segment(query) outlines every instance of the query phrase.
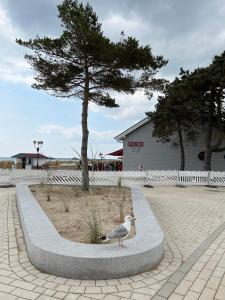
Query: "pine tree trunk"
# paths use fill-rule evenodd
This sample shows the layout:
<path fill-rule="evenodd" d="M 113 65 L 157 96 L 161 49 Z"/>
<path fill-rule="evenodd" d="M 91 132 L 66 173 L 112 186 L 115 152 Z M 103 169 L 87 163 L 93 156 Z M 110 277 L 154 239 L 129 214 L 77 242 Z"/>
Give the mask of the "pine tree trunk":
<path fill-rule="evenodd" d="M 89 133 L 88 128 L 88 121 L 87 123 L 88 115 L 88 81 L 86 81 L 85 84 L 84 96 L 82 104 L 82 143 L 81 147 L 82 167 L 82 190 L 84 191 L 88 191 L 89 189 L 89 182 L 88 163 L 87 151 L 88 149 L 88 137 Z"/>
<path fill-rule="evenodd" d="M 185 169 L 185 155 L 183 141 L 182 130 L 181 130 L 179 121 L 177 121 L 178 137 L 179 142 L 180 154 L 180 171 L 184 171 Z"/>
<path fill-rule="evenodd" d="M 207 171 L 211 171 L 211 160 L 212 155 L 211 142 L 212 138 L 213 114 L 213 110 L 214 108 L 213 101 L 211 101 L 209 115 L 206 127 L 206 145 L 204 161 L 204 170 Z"/>
<path fill-rule="evenodd" d="M 211 171 L 211 163 L 212 153 L 211 149 L 207 147 L 206 151 L 205 152 L 205 159 L 204 170 L 207 171 Z"/>

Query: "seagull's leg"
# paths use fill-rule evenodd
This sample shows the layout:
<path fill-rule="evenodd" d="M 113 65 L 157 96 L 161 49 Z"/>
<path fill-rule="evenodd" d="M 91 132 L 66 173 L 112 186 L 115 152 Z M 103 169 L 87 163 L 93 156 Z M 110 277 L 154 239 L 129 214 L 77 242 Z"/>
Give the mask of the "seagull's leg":
<path fill-rule="evenodd" d="M 121 242 L 121 246 L 122 248 L 126 248 L 126 246 L 122 244 L 122 239 L 120 240 Z"/>

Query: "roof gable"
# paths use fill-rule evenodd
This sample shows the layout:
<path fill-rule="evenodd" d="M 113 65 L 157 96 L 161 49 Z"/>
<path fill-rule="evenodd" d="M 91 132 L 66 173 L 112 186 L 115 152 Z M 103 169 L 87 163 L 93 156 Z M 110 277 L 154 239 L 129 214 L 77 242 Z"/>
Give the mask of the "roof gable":
<path fill-rule="evenodd" d="M 44 158 L 48 159 L 48 157 L 42 154 L 32 153 L 19 153 L 11 157 L 18 158 Z"/>
<path fill-rule="evenodd" d="M 142 126 L 148 122 L 150 122 L 150 119 L 151 118 L 147 117 L 143 119 L 126 130 L 124 131 L 120 134 L 115 137 L 115 138 L 117 141 L 121 141 L 129 134 Z"/>

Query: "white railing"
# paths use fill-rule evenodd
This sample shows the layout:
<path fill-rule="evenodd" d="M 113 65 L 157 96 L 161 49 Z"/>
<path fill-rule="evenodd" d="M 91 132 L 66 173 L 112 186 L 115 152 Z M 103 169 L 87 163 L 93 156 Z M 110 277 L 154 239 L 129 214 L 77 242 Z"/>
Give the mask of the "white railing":
<path fill-rule="evenodd" d="M 216 185 L 225 186 L 225 172 L 181 171 L 173 170 L 169 171 L 157 170 L 159 171 L 151 170 L 146 171 L 124 171 L 120 172 L 100 171 L 89 172 L 90 185 L 116 185 L 120 177 L 123 185 L 200 185 Z M 25 183 L 32 184 L 42 183 L 63 184 L 81 184 L 82 179 L 82 175 L 81 171 L 65 170 L 51 170 L 47 171 L 41 170 L 0 170 L 0 185 L 9 184 Z"/>

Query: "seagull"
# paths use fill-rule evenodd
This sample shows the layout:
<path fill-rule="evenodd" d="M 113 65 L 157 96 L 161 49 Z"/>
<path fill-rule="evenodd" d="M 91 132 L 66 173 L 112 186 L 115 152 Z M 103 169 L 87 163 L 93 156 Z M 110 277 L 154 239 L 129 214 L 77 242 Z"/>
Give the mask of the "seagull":
<path fill-rule="evenodd" d="M 106 242 L 113 239 L 118 239 L 119 241 L 119 246 L 124 247 L 122 243 L 122 240 L 126 238 L 129 235 L 131 227 L 131 223 L 136 220 L 135 218 L 129 215 L 125 217 L 125 221 L 124 223 L 120 225 L 116 228 L 106 235 L 98 238 L 102 240 L 105 242 Z"/>

